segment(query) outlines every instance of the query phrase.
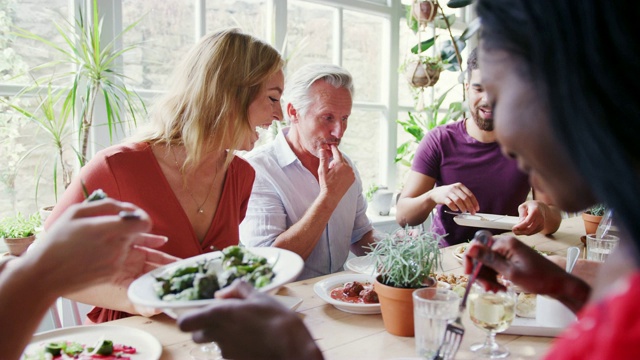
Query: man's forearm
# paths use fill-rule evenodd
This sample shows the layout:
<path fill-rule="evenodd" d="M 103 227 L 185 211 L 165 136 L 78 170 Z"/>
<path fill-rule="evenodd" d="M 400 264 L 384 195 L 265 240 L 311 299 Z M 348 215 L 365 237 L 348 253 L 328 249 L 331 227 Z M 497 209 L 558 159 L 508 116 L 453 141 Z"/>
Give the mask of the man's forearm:
<path fill-rule="evenodd" d="M 555 233 L 558 229 L 562 221 L 562 217 L 560 209 L 553 205 L 547 205 L 548 210 L 546 212 L 545 216 L 544 227 L 541 234 L 548 235 Z"/>
<path fill-rule="evenodd" d="M 310 255 L 318 242 L 339 202 L 325 195 L 320 194 L 308 209 L 300 220 L 278 236 L 274 242 L 273 246 L 286 249 L 295 252 L 306 260 Z"/>
<path fill-rule="evenodd" d="M 397 204 L 396 215 L 396 220 L 400 226 L 416 226 L 424 222 L 435 207 L 436 203 L 430 199 L 428 192 L 414 198 L 406 197 L 399 200 Z"/>

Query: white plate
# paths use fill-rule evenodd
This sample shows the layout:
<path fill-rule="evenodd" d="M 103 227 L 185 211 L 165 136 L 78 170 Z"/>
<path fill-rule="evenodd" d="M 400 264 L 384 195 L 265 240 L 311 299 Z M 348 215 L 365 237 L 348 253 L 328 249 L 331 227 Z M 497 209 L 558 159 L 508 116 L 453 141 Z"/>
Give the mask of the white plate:
<path fill-rule="evenodd" d="M 458 215 L 453 218 L 458 225 L 482 228 L 489 228 L 496 229 L 511 230 L 513 226 L 520 222 L 519 217 L 515 216 L 508 216 L 491 214 L 481 213 L 476 213 L 475 215 L 465 214 Z"/>
<path fill-rule="evenodd" d="M 212 299 L 201 300 L 163 301 L 157 296 L 153 287 L 157 277 L 170 273 L 181 267 L 189 266 L 207 259 L 222 259 L 221 251 L 216 251 L 181 260 L 154 270 L 133 281 L 128 290 L 128 297 L 135 305 L 156 309 L 161 309 L 170 316 L 175 317 L 184 312 L 207 305 L 220 300 Z M 283 285 L 296 279 L 302 270 L 304 265 L 302 258 L 294 252 L 274 247 L 254 247 L 245 249 L 256 255 L 265 257 L 272 266 L 275 275 L 270 284 L 258 290 L 262 292 L 274 291 Z"/>
<path fill-rule="evenodd" d="M 110 340 L 115 344 L 121 344 L 136 347 L 136 354 L 127 355 L 133 359 L 156 360 L 160 358 L 162 351 L 162 346 L 156 338 L 147 332 L 137 329 L 123 326 L 109 325 L 100 325 L 80 326 L 69 327 L 35 334 L 30 343 L 23 354 L 37 352 L 41 345 L 62 340 L 77 342 L 84 345 L 93 346 L 99 339 Z"/>
<path fill-rule="evenodd" d="M 380 304 L 362 304 L 348 303 L 332 299 L 330 295 L 331 290 L 344 285 L 345 283 L 353 281 L 358 281 L 363 283 L 367 282 L 373 284 L 375 276 L 363 274 L 339 274 L 320 281 L 314 284 L 314 291 L 321 299 L 342 311 L 357 314 L 380 314 Z"/>
<path fill-rule="evenodd" d="M 469 245 L 468 243 L 462 243 L 464 244 L 459 244 L 454 246 L 451 253 L 454 258 L 459 262 L 462 263 L 463 261 L 463 255 Z"/>
<path fill-rule="evenodd" d="M 510 327 L 500 334 L 507 334 L 522 335 L 533 336 L 556 337 L 566 328 L 562 327 L 555 327 L 542 325 L 537 322 L 535 318 L 527 318 L 516 316 L 513 321 Z"/>
<path fill-rule="evenodd" d="M 350 259 L 345 263 L 345 267 L 349 270 L 362 274 L 373 275 L 375 274 L 374 259 L 368 256 L 361 256 L 359 257 L 355 257 Z"/>

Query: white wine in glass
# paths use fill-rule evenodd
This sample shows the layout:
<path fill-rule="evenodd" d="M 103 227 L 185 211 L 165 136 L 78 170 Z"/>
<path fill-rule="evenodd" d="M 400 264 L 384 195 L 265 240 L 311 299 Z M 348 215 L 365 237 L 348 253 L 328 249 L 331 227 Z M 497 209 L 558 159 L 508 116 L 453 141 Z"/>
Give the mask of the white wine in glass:
<path fill-rule="evenodd" d="M 468 308 L 470 317 L 474 325 L 482 329 L 488 333 L 484 343 L 473 344 L 470 349 L 478 355 L 488 358 L 502 358 L 509 355 L 509 351 L 503 346 L 496 343 L 495 338 L 496 333 L 505 331 L 511 324 L 515 316 L 516 295 L 513 290 L 510 282 L 504 280 L 503 284 L 507 287 L 506 291 L 493 292 L 485 290 L 481 284 L 473 283 L 468 300 Z"/>

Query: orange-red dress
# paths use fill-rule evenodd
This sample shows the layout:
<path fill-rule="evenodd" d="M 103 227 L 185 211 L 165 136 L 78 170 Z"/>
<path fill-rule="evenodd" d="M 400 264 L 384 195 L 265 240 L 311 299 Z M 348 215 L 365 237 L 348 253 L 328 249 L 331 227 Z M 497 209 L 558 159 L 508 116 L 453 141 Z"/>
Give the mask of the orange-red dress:
<path fill-rule="evenodd" d="M 178 200 L 171 189 L 148 143 L 136 143 L 131 144 L 113 146 L 97 153 L 84 167 L 61 197 L 45 225 L 47 229 L 69 205 L 84 201 L 80 178 L 84 182 L 89 192 L 99 188 L 105 191 L 109 197 L 135 204 L 147 212 L 153 222 L 151 233 L 169 237 L 169 241 L 158 250 L 182 258 L 187 258 L 239 243 L 239 224 L 244 219 L 256 172 L 246 161 L 236 156 L 229 165 L 223 187 L 217 210 L 203 243 L 199 242 L 191 225 Z M 128 313 L 95 307 L 87 316 L 94 322 L 103 322 L 129 316 Z"/>
<path fill-rule="evenodd" d="M 618 291 L 599 302 L 588 306 L 578 315 L 579 321 L 564 331 L 554 343 L 550 351 L 545 358 L 549 360 L 620 359 L 640 359 L 640 272 L 637 272 L 628 278 Z"/>

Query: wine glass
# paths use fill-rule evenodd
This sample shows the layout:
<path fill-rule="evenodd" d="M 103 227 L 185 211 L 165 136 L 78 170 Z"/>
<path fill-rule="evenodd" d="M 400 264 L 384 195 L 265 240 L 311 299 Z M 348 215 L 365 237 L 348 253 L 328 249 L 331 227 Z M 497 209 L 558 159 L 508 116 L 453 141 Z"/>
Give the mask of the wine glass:
<path fill-rule="evenodd" d="M 506 290 L 495 292 L 486 289 L 478 282 L 474 282 L 468 297 L 468 307 L 470 317 L 474 325 L 482 329 L 487 332 L 487 336 L 484 342 L 475 344 L 470 347 L 471 351 L 482 357 L 491 358 L 502 358 L 508 356 L 510 352 L 504 347 L 495 342 L 495 334 L 504 331 L 510 326 L 515 316 L 515 309 L 517 297 L 512 285 L 509 281 L 504 280 L 502 283 L 506 288 Z"/>
<path fill-rule="evenodd" d="M 210 343 L 199 344 L 190 350 L 190 355 L 192 360 L 222 360 L 223 358 L 219 347 L 216 342 L 208 342 Z"/>

